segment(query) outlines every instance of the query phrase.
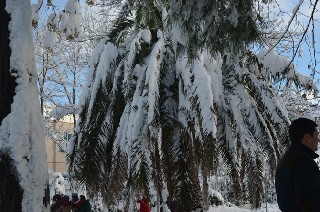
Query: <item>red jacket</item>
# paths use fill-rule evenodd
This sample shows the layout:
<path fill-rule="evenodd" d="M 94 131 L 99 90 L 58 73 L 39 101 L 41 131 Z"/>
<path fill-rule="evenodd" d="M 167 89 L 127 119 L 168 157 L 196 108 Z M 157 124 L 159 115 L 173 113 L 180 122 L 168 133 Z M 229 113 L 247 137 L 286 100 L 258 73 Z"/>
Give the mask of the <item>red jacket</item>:
<path fill-rule="evenodd" d="M 143 198 L 143 199 L 138 201 L 139 204 L 140 202 L 140 212 L 150 212 L 150 208 L 148 199 L 147 198 Z"/>

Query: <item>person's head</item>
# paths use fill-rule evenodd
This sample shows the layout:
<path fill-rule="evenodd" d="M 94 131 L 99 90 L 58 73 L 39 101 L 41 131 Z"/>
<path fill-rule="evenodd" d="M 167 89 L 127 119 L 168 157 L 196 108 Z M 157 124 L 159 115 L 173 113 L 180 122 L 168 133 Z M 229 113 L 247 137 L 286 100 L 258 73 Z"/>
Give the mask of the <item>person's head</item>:
<path fill-rule="evenodd" d="M 53 201 L 56 201 L 61 199 L 61 198 L 60 194 L 55 194 L 53 197 Z"/>
<path fill-rule="evenodd" d="M 85 196 L 84 195 L 80 195 L 80 199 L 82 200 L 86 200 Z"/>
<path fill-rule="evenodd" d="M 69 201 L 69 196 L 68 195 L 64 195 L 63 198 L 64 201 Z"/>
<path fill-rule="evenodd" d="M 309 119 L 305 118 L 299 118 L 295 120 L 294 120 L 289 127 L 289 137 L 292 143 L 301 143 L 305 145 L 309 148 L 314 151 L 316 151 L 318 146 L 318 131 L 317 127 L 318 125 L 313 121 Z"/>
<path fill-rule="evenodd" d="M 73 193 L 72 196 L 72 200 L 73 202 L 77 202 L 79 200 L 78 195 L 77 193 Z"/>

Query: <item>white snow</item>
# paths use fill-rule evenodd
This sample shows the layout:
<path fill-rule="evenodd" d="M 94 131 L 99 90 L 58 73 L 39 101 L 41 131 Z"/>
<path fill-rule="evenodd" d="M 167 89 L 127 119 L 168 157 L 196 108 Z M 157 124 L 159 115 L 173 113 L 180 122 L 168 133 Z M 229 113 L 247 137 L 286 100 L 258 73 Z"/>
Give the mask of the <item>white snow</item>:
<path fill-rule="evenodd" d="M 59 27 L 60 31 L 64 33 L 67 38 L 70 37 L 78 37 L 80 31 L 80 27 L 82 18 L 80 6 L 80 1 L 68 0 L 65 5 L 64 9 L 60 14 L 60 25 Z"/>
<path fill-rule="evenodd" d="M 154 119 L 154 114 L 156 107 L 156 102 L 158 102 L 159 92 L 159 86 L 158 88 L 160 73 L 160 67 L 161 61 L 163 57 L 162 52 L 163 54 L 164 44 L 162 32 L 159 31 L 158 34 L 159 41 L 156 43 L 151 53 L 148 65 L 146 72 L 146 83 L 145 81 L 146 86 L 149 86 L 148 101 L 149 106 L 148 111 L 148 119 L 147 123 L 150 124 Z M 149 43 L 151 39 L 151 35 L 150 30 L 148 34 L 150 39 L 144 38 L 144 40 L 148 40 Z"/>
<path fill-rule="evenodd" d="M 57 30 L 59 25 L 59 17 L 56 13 L 52 13 L 48 16 L 47 20 L 47 24 L 49 28 L 53 30 Z"/>
<path fill-rule="evenodd" d="M 265 205 L 264 205 L 260 208 L 256 210 L 251 210 L 249 206 L 245 207 L 227 206 L 220 206 L 210 207 L 208 211 L 209 212 L 253 212 L 251 211 L 260 212 L 267 212 L 265 211 L 272 212 L 281 212 L 277 205 L 275 204 L 267 204 L 267 211 Z"/>
<path fill-rule="evenodd" d="M 310 86 L 311 89 L 317 92 L 318 90 L 317 85 L 313 82 L 312 82 L 311 78 L 305 75 L 298 72 L 292 62 L 291 65 L 289 60 L 283 56 L 279 55 L 272 49 L 268 50 L 265 49 L 260 51 L 257 55 L 259 62 L 263 64 L 264 68 L 264 72 L 260 73 L 265 77 L 273 76 L 277 82 L 278 79 L 274 76 L 278 76 L 279 80 L 283 80 L 283 75 L 284 77 L 283 70 L 287 68 L 287 74 L 286 78 L 288 79 L 289 83 L 296 82 L 297 86 L 301 86 L 305 87 L 306 85 Z M 254 73 L 257 75 L 258 77 L 258 73 Z"/>
<path fill-rule="evenodd" d="M 48 30 L 45 32 L 43 44 L 45 48 L 49 49 L 53 49 L 54 46 L 56 42 L 57 38 L 57 34 L 49 30 Z"/>

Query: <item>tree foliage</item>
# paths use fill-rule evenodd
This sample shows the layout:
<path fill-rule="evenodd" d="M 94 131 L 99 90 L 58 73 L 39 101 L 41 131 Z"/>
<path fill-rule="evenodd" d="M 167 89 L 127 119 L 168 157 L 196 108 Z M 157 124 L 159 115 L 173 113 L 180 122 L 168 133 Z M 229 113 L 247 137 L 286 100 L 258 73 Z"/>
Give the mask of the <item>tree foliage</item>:
<path fill-rule="evenodd" d="M 98 190 L 105 197 L 106 204 L 115 208 L 120 200 L 126 207 L 130 207 L 135 196 L 143 193 L 150 194 L 151 186 L 155 185 L 159 195 L 163 189 L 168 189 L 170 201 L 175 196 L 182 211 L 196 211 L 204 208 L 203 199 L 208 197 L 202 195 L 199 175 L 210 176 L 215 174 L 217 164 L 223 159 L 223 164 L 227 165 L 228 173 L 233 183 L 233 193 L 229 199 L 239 204 L 244 200 L 248 200 L 254 208 L 261 206 L 263 188 L 263 167 L 267 167 L 268 172 L 273 173 L 277 162 L 287 143 L 286 129 L 290 119 L 278 92 L 271 84 L 275 81 L 284 81 L 307 87 L 307 83 L 288 62 L 281 68 L 273 71 L 269 63 L 250 51 L 246 46 L 259 38 L 257 15 L 253 5 L 258 1 L 132 1 L 128 0 L 123 3 L 118 17 L 115 21 L 108 37 L 100 42 L 93 53 L 93 58 L 81 104 L 80 121 L 76 131 L 75 146 L 70 158 L 74 176 L 81 182 L 85 184 L 93 196 Z M 275 54 L 269 52 L 275 58 Z"/>

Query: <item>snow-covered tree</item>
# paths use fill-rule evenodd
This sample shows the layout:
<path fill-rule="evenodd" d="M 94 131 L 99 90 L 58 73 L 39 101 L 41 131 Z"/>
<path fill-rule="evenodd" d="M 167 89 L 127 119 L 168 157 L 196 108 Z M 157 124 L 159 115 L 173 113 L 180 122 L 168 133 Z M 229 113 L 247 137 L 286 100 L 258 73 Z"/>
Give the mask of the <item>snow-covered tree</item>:
<path fill-rule="evenodd" d="M 36 59 L 38 71 L 38 82 L 40 90 L 42 112 L 44 109 L 44 104 L 49 104 L 64 107 L 69 110 L 71 114 L 75 114 L 77 101 L 82 82 L 84 79 L 85 72 L 88 61 L 88 53 L 93 47 L 91 48 L 75 39 L 68 41 L 63 33 L 55 32 L 53 31 L 52 14 L 48 16 L 48 12 L 46 9 L 41 15 L 48 18 L 47 22 L 40 21 L 34 33 L 34 40 L 36 52 Z"/>
<path fill-rule="evenodd" d="M 272 51 L 256 55 L 249 51 L 245 46 L 258 38 L 259 32 L 256 23 L 255 1 L 164 1 L 156 2 L 127 0 L 122 4 L 122 8 L 107 38 L 99 43 L 93 54 L 91 67 L 81 102 L 80 122 L 77 128 L 74 150 L 70 158 L 73 165 L 74 176 L 86 185 L 90 193 L 101 191 L 108 205 L 116 206 L 121 199 L 127 208 L 131 207 L 135 195 L 143 193 L 150 194 L 150 183 L 156 186 L 157 194 L 161 197 L 162 188 L 166 187 L 169 193 L 168 201 L 175 196 L 182 211 L 194 211 L 206 207 L 203 203 L 207 199 L 208 191 L 207 178 L 214 174 L 220 158 L 227 167 L 233 187 L 233 201 L 240 204 L 245 194 L 253 207 L 260 207 L 263 191 L 263 167 L 267 165 L 269 173 L 273 173 L 277 162 L 287 142 L 286 129 L 289 122 L 288 113 L 279 95 L 272 85 L 275 80 L 306 86 L 310 85 L 296 73 L 294 66 Z M 269 65 L 276 60 L 281 66 L 276 67 Z M 199 175 L 203 176 L 203 185 L 200 185 Z"/>
<path fill-rule="evenodd" d="M 1 26 L 1 71 L 0 78 L 2 87 L 0 101 L 1 115 L 0 138 L 0 163 L 1 175 L 0 186 L 1 190 L 0 201 L 0 211 L 47 211 L 49 208 L 49 197 L 47 163 L 45 150 L 44 127 L 40 109 L 39 98 L 37 87 L 37 75 L 35 67 L 35 59 L 32 39 L 31 18 L 31 5 L 29 1 L 15 0 L 9 0 L 0 2 Z"/>
<path fill-rule="evenodd" d="M 50 193 L 52 197 L 56 194 L 60 194 L 62 195 L 66 194 L 65 191 L 65 187 L 64 178 L 60 172 L 55 172 L 53 173 L 53 177 L 50 181 Z"/>
<path fill-rule="evenodd" d="M 51 4 L 47 7 L 38 8 L 40 3 L 33 5 L 34 11 L 33 16 L 37 25 L 34 31 L 34 41 L 36 57 L 36 61 L 38 74 L 38 83 L 40 95 L 41 108 L 44 115 L 46 134 L 49 137 L 63 149 L 66 149 L 65 129 L 60 129 L 56 123 L 60 121 L 65 115 L 72 115 L 74 125 L 76 124 L 77 114 L 77 104 L 80 91 L 85 78 L 89 56 L 99 37 L 89 37 L 90 32 L 97 26 L 93 20 L 93 15 L 91 9 L 84 11 L 84 18 L 81 26 L 81 32 L 72 38 L 66 35 L 62 29 L 62 22 L 61 17 L 65 17 L 61 14 L 67 11 L 76 10 L 75 14 L 79 14 L 79 2 L 71 1 L 66 1 L 65 10 L 60 12 Z M 71 25 L 65 23 L 64 27 L 72 30 L 74 26 L 72 19 L 67 22 Z M 39 15 L 42 19 L 36 20 Z M 52 113 L 47 111 L 53 109 Z M 76 27 L 78 32 L 80 27 Z M 56 3 L 53 0 L 52 4 Z"/>
<path fill-rule="evenodd" d="M 314 94 L 316 93 L 310 91 L 302 90 L 296 88 L 293 88 L 289 89 L 285 89 L 281 94 L 282 97 L 287 109 L 288 109 L 290 120 L 293 120 L 299 117 L 306 117 L 315 121 L 318 122 L 320 121 L 320 114 L 319 97 Z"/>

